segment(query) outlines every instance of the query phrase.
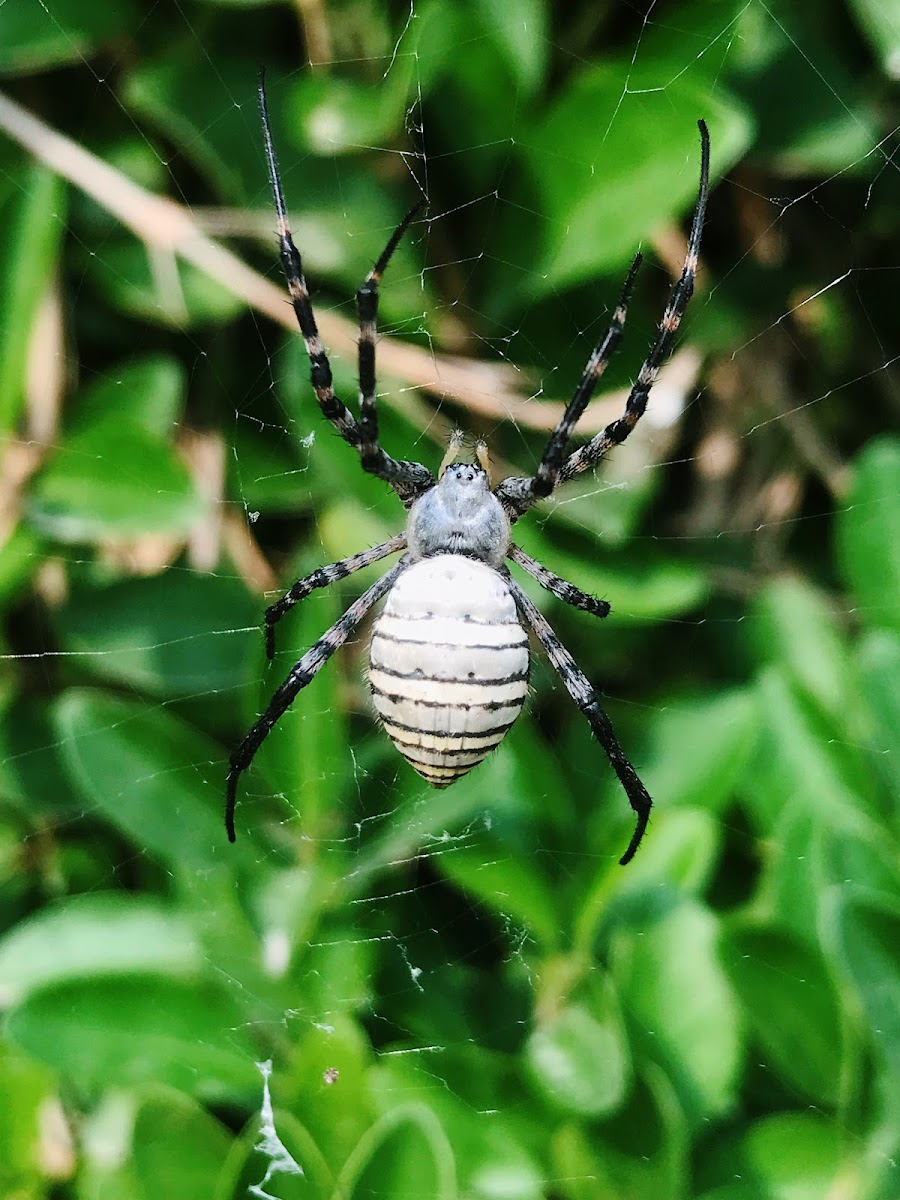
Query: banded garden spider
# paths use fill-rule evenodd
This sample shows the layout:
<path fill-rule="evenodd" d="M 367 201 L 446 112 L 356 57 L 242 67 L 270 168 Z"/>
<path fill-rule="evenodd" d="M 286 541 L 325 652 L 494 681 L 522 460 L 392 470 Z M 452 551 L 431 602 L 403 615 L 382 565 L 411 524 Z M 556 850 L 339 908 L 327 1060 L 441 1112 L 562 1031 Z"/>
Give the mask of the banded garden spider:
<path fill-rule="evenodd" d="M 378 285 L 398 242 L 422 206 L 417 204 L 403 219 L 357 293 L 359 321 L 359 420 L 334 393 L 330 364 L 318 332 L 299 253 L 292 239 L 270 128 L 264 82 L 260 78 L 259 97 L 267 165 L 275 202 L 282 266 L 311 365 L 312 384 L 322 414 L 359 455 L 362 468 L 390 484 L 409 513 L 404 533 L 299 579 L 265 614 L 267 656 L 273 658 L 276 622 L 304 597 L 392 554 L 405 551 L 402 558 L 360 596 L 294 666 L 231 758 L 227 782 L 226 830 L 232 843 L 238 780 L 279 718 L 378 602 L 388 597 L 372 633 L 369 680 L 377 712 L 400 753 L 432 786 L 446 787 L 484 759 L 500 742 L 522 709 L 529 682 L 528 628 L 533 632 L 605 751 L 636 816 L 636 828 L 620 861 L 623 866 L 633 858 L 648 825 L 652 800 L 621 747 L 596 692 L 537 607 L 510 574 L 504 560 L 515 563 L 561 601 L 603 618 L 611 607 L 554 574 L 511 542 L 511 525 L 559 485 L 596 466 L 611 447 L 622 444 L 644 413 L 650 391 L 693 292 L 709 185 L 709 135 L 702 119 L 700 187 L 681 276 L 674 286 L 653 342 L 619 418 L 569 455 L 567 443 L 619 341 L 641 256 L 634 259 L 613 317 L 591 355 L 567 408 L 551 435 L 534 475 L 508 478 L 491 490 L 485 445 L 476 447 L 477 464 L 455 463 L 463 438 L 454 434 L 436 479 L 424 464 L 391 458 L 379 444 L 376 402 L 375 347 Z"/>

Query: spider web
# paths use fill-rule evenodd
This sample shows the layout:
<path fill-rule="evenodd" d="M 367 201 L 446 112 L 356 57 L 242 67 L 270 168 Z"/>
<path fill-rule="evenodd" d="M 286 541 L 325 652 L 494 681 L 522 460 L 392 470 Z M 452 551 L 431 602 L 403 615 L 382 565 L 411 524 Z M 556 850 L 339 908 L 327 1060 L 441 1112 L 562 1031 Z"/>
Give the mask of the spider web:
<path fill-rule="evenodd" d="M 833 767 L 823 802 L 833 820 L 853 782 L 832 752 L 851 640 L 871 618 L 824 555 L 844 512 L 866 506 L 885 524 L 896 518 L 890 489 L 855 492 L 851 458 L 888 425 L 900 351 L 882 316 L 900 263 L 870 256 L 897 187 L 896 130 L 884 137 L 831 46 L 841 22 L 830 18 L 820 39 L 760 0 L 713 14 L 658 4 L 616 18 L 608 32 L 622 71 L 596 74 L 592 29 L 542 31 L 504 53 L 553 57 L 555 71 L 592 77 L 598 104 L 591 143 L 565 140 L 565 110 L 537 130 L 526 63 L 484 125 L 441 104 L 431 84 L 443 38 L 439 4 L 371 12 L 371 44 L 326 44 L 328 66 L 269 72 L 269 94 L 295 239 L 303 254 L 340 394 L 355 407 L 354 292 L 404 209 L 424 195 L 431 203 L 384 276 L 378 352 L 383 444 L 436 469 L 448 434 L 457 424 L 489 442 L 498 475 L 534 469 L 557 404 L 566 401 L 615 301 L 633 245 L 584 184 L 627 195 L 621 148 L 634 113 L 709 103 L 715 181 L 698 288 L 666 370 L 634 435 L 601 469 L 524 518 L 516 540 L 553 570 L 613 604 L 610 622 L 544 607 L 603 698 L 660 808 L 628 875 L 610 873 L 630 834 L 628 807 L 550 668 L 534 663 L 532 704 L 497 755 L 446 792 L 433 792 L 399 759 L 371 718 L 364 682 L 366 627 L 297 700 L 241 782 L 237 847 L 228 847 L 221 824 L 227 732 L 250 724 L 293 662 L 385 565 L 308 599 L 280 628 L 276 662 L 265 666 L 258 627 L 264 605 L 290 580 L 398 532 L 404 513 L 382 484 L 366 477 L 315 409 L 302 343 L 258 309 L 241 317 L 223 289 L 177 271 L 164 247 L 145 255 L 150 279 L 129 300 L 131 258 L 107 218 L 80 224 L 85 278 L 65 300 L 64 315 L 107 298 L 122 346 L 121 377 L 164 352 L 187 367 L 187 412 L 178 452 L 208 502 L 190 537 L 59 538 L 34 581 L 42 615 L 11 635 L 5 663 L 37 693 L 7 713 L 2 770 L 13 813 L 57 788 L 24 838 L 29 869 L 48 889 L 47 838 L 82 850 L 103 838 L 85 885 L 59 888 L 86 897 L 127 890 L 159 933 L 140 958 L 111 938 L 47 979 L 89 977 L 111 946 L 126 975 L 152 977 L 135 1003 L 150 1026 L 198 975 L 216 980 L 222 1045 L 186 1017 L 184 1043 L 204 1052 L 181 1073 L 169 1063 L 159 1078 L 222 1106 L 241 1097 L 255 1147 L 242 1180 L 257 1196 L 300 1196 L 319 1167 L 281 1115 L 297 1097 L 335 1120 L 365 1092 L 382 1115 L 419 1102 L 448 1130 L 486 1129 L 465 1195 L 595 1195 L 592 1159 L 529 1144 L 530 1103 L 494 1064 L 523 1046 L 534 1104 L 598 1124 L 598 1138 L 619 1145 L 610 1123 L 635 1111 L 587 1088 L 570 1045 L 614 1076 L 615 1055 L 594 1039 L 620 1022 L 653 1065 L 634 1087 L 663 1124 L 694 1089 L 687 1124 L 711 1123 L 738 1156 L 741 1080 L 765 1117 L 740 1154 L 793 1131 L 818 1153 L 817 1129 L 838 1128 L 873 1196 L 897 1189 L 893 1139 L 860 1115 L 871 1094 L 855 1079 L 829 1104 L 784 1069 L 785 1051 L 733 1013 L 754 997 L 819 1013 L 839 997 L 846 1020 L 859 998 L 798 946 L 802 924 L 779 923 L 783 945 L 742 926 L 732 942 L 755 969 L 723 968 L 721 942 L 750 900 L 761 925 L 788 905 L 758 857 L 772 848 L 746 812 L 786 802 L 804 769 L 803 738 Z M 200 8 L 151 6 L 132 42 L 139 52 L 168 20 L 193 48 L 205 91 L 196 157 L 171 155 L 152 123 L 154 78 L 134 73 L 127 98 L 88 56 L 74 68 L 96 80 L 96 105 L 123 155 L 158 167 L 147 188 L 179 198 L 201 234 L 229 238 L 280 289 L 262 152 L 251 205 L 204 206 L 202 145 L 216 146 L 205 169 L 228 191 L 228 138 L 259 146 L 252 52 L 223 61 L 206 43 Z M 590 433 L 618 414 L 680 266 L 687 200 L 644 227 L 645 266 L 619 358 L 604 380 Z M 763 75 L 754 56 L 776 62 L 782 110 L 810 109 L 809 124 L 781 146 L 775 126 L 748 127 Z M 90 1133 L 78 1151 L 96 1167 L 104 1121 L 127 1143 L 129 1110 L 86 1071 Z M 876 720 L 842 730 L 861 776 L 878 776 L 892 748 Z M 796 761 L 765 760 L 765 706 L 802 721 Z M 460 50 L 453 100 L 460 102 L 486 40 L 487 3 Z M 700 147 L 691 132 L 667 180 L 686 198 L 695 193 Z M 116 356 L 88 329 L 82 385 L 109 379 Z M 673 1021 L 665 991 L 710 995 L 708 1065 L 702 1009 Z M 560 929 L 546 909 L 557 893 L 582 892 L 581 927 Z M 358 109 L 363 85 L 372 108 L 401 104 L 406 136 L 381 135 L 377 115 Z M 771 817 L 800 876 L 812 833 Z M 856 898 L 878 874 L 848 853 L 841 890 Z M 59 457 L 77 454 L 48 401 L 49 444 Z M 703 1163 L 697 1195 L 722 1177 L 693 1128 Z M 228 17 L 249 40 L 267 8 Z M 65 29 L 50 3 L 41 6 L 54 37 Z M 846 330 L 864 331 L 866 346 L 848 352 Z M 33 386 L 37 397 L 62 390 L 51 377 Z M 310 5 L 306 35 L 315 45 L 318 6 Z M 125 615 L 106 624 L 103 594 Z M 789 641 L 813 621 L 812 646 Z M 67 136 L 94 144 L 88 124 Z M 706 738 L 730 744 L 717 760 Z"/>

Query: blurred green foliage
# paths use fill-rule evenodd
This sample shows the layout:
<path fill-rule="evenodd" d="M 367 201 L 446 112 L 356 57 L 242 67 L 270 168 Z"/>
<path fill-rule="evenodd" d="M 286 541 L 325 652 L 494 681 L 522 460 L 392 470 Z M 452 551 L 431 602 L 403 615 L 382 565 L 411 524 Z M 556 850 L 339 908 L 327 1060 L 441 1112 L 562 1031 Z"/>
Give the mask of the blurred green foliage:
<path fill-rule="evenodd" d="M 226 757 L 289 664 L 347 605 L 362 581 L 311 597 L 286 623 L 275 670 L 264 669 L 256 596 L 238 535 L 245 524 L 284 582 L 396 531 L 403 512 L 317 418 L 300 338 L 272 329 L 194 267 L 169 277 L 155 250 L 0 134 L 0 422 L 4 435 L 0 753 L 0 1003 L 0 1195 L 14 1197 L 322 1198 L 818 1200 L 825 1195 L 892 1200 L 900 1193 L 900 893 L 900 438 L 890 434 L 898 409 L 896 96 L 900 27 L 886 2 L 822 0 L 802 5 L 686 0 L 645 6 L 517 0 L 124 3 L 12 0 L 0 6 L 2 90 L 133 179 L 202 213 L 223 209 L 258 269 L 279 278 L 254 96 L 256 65 L 265 62 L 288 199 L 318 304 L 342 309 L 403 210 L 426 190 L 430 215 L 398 252 L 382 292 L 382 327 L 400 339 L 518 365 L 536 395 L 567 399 L 638 244 L 669 246 L 696 193 L 699 115 L 712 132 L 714 182 L 701 283 L 682 335 L 706 354 L 708 382 L 676 429 L 627 444 L 585 487 L 523 521 L 516 537 L 527 551 L 614 606 L 603 625 L 536 594 L 591 679 L 602 685 L 621 737 L 657 802 L 651 828 L 632 866 L 617 867 L 632 821 L 602 753 L 548 669 L 536 666 L 532 707 L 491 760 L 445 793 L 421 785 L 375 727 L 365 703 L 360 644 L 332 662 L 280 724 L 243 782 L 236 846 L 226 844 L 222 820 Z M 613 386 L 634 376 L 665 299 L 664 269 L 645 267 Z M 522 471 L 538 461 L 540 433 L 472 413 L 466 423 Z M 384 400 L 383 439 L 396 455 L 439 461 L 415 413 Z M 353 362 L 334 363 L 345 396 L 355 391 Z M 63 324 L 55 339 L 44 320 L 55 301 Z M 203 567 L 198 529 L 216 550 Z"/>

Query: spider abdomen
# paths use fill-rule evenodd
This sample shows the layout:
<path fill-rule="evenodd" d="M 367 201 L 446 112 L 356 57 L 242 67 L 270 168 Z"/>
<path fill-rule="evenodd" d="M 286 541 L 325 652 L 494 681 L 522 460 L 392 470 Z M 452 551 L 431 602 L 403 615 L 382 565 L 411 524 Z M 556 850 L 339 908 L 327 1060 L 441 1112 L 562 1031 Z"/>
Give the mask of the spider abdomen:
<path fill-rule="evenodd" d="M 440 554 L 413 563 L 394 584 L 373 630 L 369 676 L 375 707 L 390 737 L 415 770 L 434 786 L 446 787 L 484 759 L 498 745 L 519 714 L 527 694 L 529 661 L 528 638 L 520 623 L 514 601 L 503 578 L 487 564 L 460 555 Z"/>

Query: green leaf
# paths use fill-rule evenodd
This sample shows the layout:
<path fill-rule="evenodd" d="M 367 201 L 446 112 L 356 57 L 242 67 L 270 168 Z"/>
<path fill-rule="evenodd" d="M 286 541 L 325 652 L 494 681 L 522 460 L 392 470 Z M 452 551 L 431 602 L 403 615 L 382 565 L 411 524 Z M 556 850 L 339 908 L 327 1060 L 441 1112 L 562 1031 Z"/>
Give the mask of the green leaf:
<path fill-rule="evenodd" d="M 866 634 L 858 645 L 858 663 L 863 685 L 862 691 L 875 728 L 872 743 L 875 765 L 880 768 L 890 785 L 894 805 L 900 804 L 900 635 L 887 631 L 876 630 Z"/>
<path fill-rule="evenodd" d="M 48 1144 L 41 1141 L 41 1129 L 46 1130 L 47 1114 L 54 1111 L 57 1103 L 54 1077 L 46 1067 L 14 1049 L 6 1039 L 0 1049 L 0 1110 L 5 1115 L 0 1127 L 0 1194 L 9 1197 L 38 1197 L 46 1194 L 46 1159 L 42 1153 Z"/>
<path fill-rule="evenodd" d="M 160 441 L 166 441 L 174 431 L 182 410 L 185 387 L 184 369 L 176 359 L 159 353 L 125 362 L 107 371 L 98 379 L 79 391 L 73 402 L 74 424 L 80 430 L 113 419 L 140 427 Z"/>
<path fill-rule="evenodd" d="M 505 1054 L 493 1053 L 483 1045 L 475 1043 L 447 1045 L 439 1056 L 412 1054 L 382 1054 L 368 1076 L 378 1110 L 383 1112 L 404 1106 L 412 1095 L 427 1096 L 429 1108 L 440 1122 L 455 1153 L 459 1193 L 474 1200 L 498 1200 L 505 1196 L 523 1200 L 545 1200 L 545 1169 L 527 1132 L 532 1122 L 517 1101 L 521 1094 L 521 1079 L 514 1074 L 514 1062 Z"/>
<path fill-rule="evenodd" d="M 362 1200 L 376 1193 L 381 1200 L 407 1200 L 411 1194 L 437 1200 L 455 1200 L 457 1195 L 455 1162 L 452 1149 L 440 1124 L 425 1104 L 412 1103 L 394 1109 L 380 1118 L 362 1138 L 345 1164 L 334 1193 L 334 1200 Z"/>
<path fill-rule="evenodd" d="M 677 22 L 658 22 L 651 19 L 643 23 L 639 51 L 634 60 L 632 87 L 653 86 L 653 79 L 669 79 L 689 71 L 697 82 L 705 80 L 707 88 L 714 89 L 738 56 L 747 52 L 743 46 L 738 47 L 723 31 L 739 30 L 742 37 L 753 45 L 753 28 L 747 28 L 752 22 L 741 21 L 747 7 L 739 0 L 717 0 L 713 5 L 706 0 L 681 0 Z M 698 54 L 700 45 L 704 49 Z"/>
<path fill-rule="evenodd" d="M 750 142 L 751 121 L 721 86 L 712 91 L 686 76 L 675 77 L 663 88 L 630 92 L 632 64 L 625 59 L 616 64 L 603 63 L 591 66 L 574 79 L 529 139 L 528 154 L 534 182 L 542 194 L 541 205 L 547 216 L 546 235 L 534 276 L 536 288 L 543 294 L 622 267 L 641 243 L 688 207 L 697 194 L 700 157 L 697 118 L 707 120 L 712 146 L 713 178 L 725 173 Z"/>
<path fill-rule="evenodd" d="M 680 1197 L 689 1171 L 689 1143 L 686 1122 L 675 1092 L 665 1073 L 647 1062 L 643 1077 L 637 1079 L 625 1106 L 611 1117 L 589 1123 L 570 1121 L 558 1129 L 551 1141 L 554 1189 L 568 1200 L 618 1200 L 625 1197 Z"/>
<path fill-rule="evenodd" d="M 335 938 L 298 947 L 295 970 L 291 977 L 301 981 L 308 1010 L 328 1014 L 329 1027 L 335 1026 L 335 1014 L 350 1007 L 361 1010 L 369 1006 L 377 990 L 374 976 L 380 956 L 374 946 L 357 937 L 357 927 L 349 923 L 336 928 L 329 924 Z M 333 889 L 317 916 L 320 923 L 338 906 L 339 891 Z M 347 859 L 335 854 L 335 862 L 327 864 L 332 871 L 347 863 Z"/>
<path fill-rule="evenodd" d="M 6 602 L 17 596 L 24 585 L 35 573 L 42 562 L 44 547 L 43 541 L 25 524 L 19 523 L 0 547 L 0 602 Z"/>
<path fill-rule="evenodd" d="M 377 512 L 355 500 L 340 494 L 318 513 L 316 521 L 316 528 L 327 556 L 335 561 L 353 554 L 364 548 L 386 541 L 402 529 L 402 516 L 398 511 L 394 523 L 382 520 Z M 382 574 L 397 560 L 397 556 L 393 556 L 354 576 L 355 585 L 361 591 Z"/>
<path fill-rule="evenodd" d="M 276 791 L 283 793 L 296 816 L 291 825 L 298 835 L 310 839 L 311 846 L 339 835 L 344 829 L 342 808 L 334 802 L 352 776 L 354 765 L 339 693 L 344 656 L 339 653 L 323 667 L 309 687 L 301 691 L 270 737 L 261 756 L 267 777 Z M 275 663 L 262 677 L 254 712 L 264 710 L 272 693 L 296 662 L 339 616 L 339 593 L 333 589 L 324 589 L 311 595 L 277 626 Z"/>
<path fill-rule="evenodd" d="M 8 1015 L 8 1036 L 39 1060 L 47 1063 L 78 1088 L 91 1091 L 115 1085 L 130 1086 L 147 1082 L 166 1083 L 187 1093 L 213 1100 L 238 1099 L 249 1101 L 259 1088 L 243 1012 L 220 990 L 212 985 L 194 986 L 151 975 L 74 980 L 34 992 Z"/>
<path fill-rule="evenodd" d="M 682 894 L 699 895 L 705 888 L 713 872 L 722 838 L 722 820 L 702 810 L 685 808 L 654 808 L 651 828 L 641 845 L 640 852 L 624 872 L 615 859 L 607 860 L 599 870 L 579 903 L 573 925 L 572 941 L 577 952 L 589 956 L 594 953 L 596 941 L 606 932 L 615 930 L 620 923 L 633 923 L 637 912 L 639 921 L 644 919 L 646 898 L 651 895 L 664 908 L 672 906 Z"/>
<path fill-rule="evenodd" d="M 320 1150 L 308 1131 L 289 1110 L 276 1106 L 271 1115 L 279 1145 L 272 1142 L 270 1128 L 263 1137 L 262 1124 L 259 1113 L 251 1118 L 234 1147 L 221 1173 L 214 1196 L 219 1197 L 270 1196 L 282 1200 L 325 1200 L 332 1196 L 334 1185 L 333 1175 Z M 295 1173 L 298 1165 L 303 1174 Z"/>
<path fill-rule="evenodd" d="M 542 1094 L 554 1107 L 563 1112 L 594 1118 L 614 1111 L 621 1105 L 630 1080 L 631 1066 L 625 1034 L 616 999 L 610 986 L 597 993 L 592 1009 L 576 1004 L 569 1005 L 538 1026 L 529 1038 L 525 1048 L 525 1064 L 532 1079 Z"/>
<path fill-rule="evenodd" d="M 733 1101 L 743 1049 L 744 1037 L 737 999 L 719 961 L 719 922 L 715 916 L 697 903 L 685 902 L 649 927 L 637 931 L 619 930 L 612 943 L 614 970 L 624 1008 L 647 1034 L 633 1047 L 633 1052 L 658 1058 L 671 1077 L 691 1123 L 727 1111 Z"/>
<path fill-rule="evenodd" d="M 810 5 L 784 5 L 774 20 L 772 12 L 743 5 L 733 26 L 735 41 L 728 47 L 733 83 L 755 114 L 758 129 L 753 151 L 760 161 L 768 161 L 781 173 L 793 176 L 839 173 L 868 156 L 879 138 L 877 117 L 857 61 L 853 40 L 846 36 L 845 14 L 826 1 L 814 0 Z"/>
<path fill-rule="evenodd" d="M 140 126 L 144 124 L 159 131 L 212 186 L 221 200 L 238 205 L 257 195 L 264 178 L 258 151 L 258 127 L 255 122 L 255 71 L 242 57 L 219 48 L 214 56 L 197 54 L 195 44 L 176 41 L 155 52 L 148 46 L 143 58 L 123 78 L 120 90 L 122 103 Z"/>
<path fill-rule="evenodd" d="M 850 9 L 876 55 L 880 58 L 884 72 L 892 80 L 900 80 L 900 21 L 896 10 L 881 0 L 850 0 Z"/>
<path fill-rule="evenodd" d="M 814 804 L 792 804 L 788 800 L 772 831 L 764 863 L 765 868 L 759 892 L 760 910 L 777 918 L 781 926 L 794 932 L 800 939 L 812 942 L 821 939 L 822 907 L 831 890 L 844 888 L 851 879 L 856 886 L 885 890 L 896 888 L 896 851 L 894 843 L 874 824 L 858 828 L 846 820 L 843 814 L 821 815 Z M 754 778 L 754 785 L 766 788 L 768 780 Z M 779 766 L 776 760 L 772 766 L 776 772 Z"/>
<path fill-rule="evenodd" d="M 772 666 L 763 672 L 758 683 L 762 729 L 753 769 L 746 774 L 745 786 L 752 801 L 752 813 L 767 833 L 782 821 L 788 811 L 802 815 L 811 823 L 825 822 L 835 829 L 862 837 L 877 837 L 879 830 L 872 817 L 872 777 L 869 765 L 856 748 L 843 739 L 840 728 L 824 717 L 820 710 L 791 686 L 781 670 Z"/>
<path fill-rule="evenodd" d="M 244 8 L 248 9 L 275 5 L 278 0 L 201 0 L 202 3 L 206 3 L 212 6 L 219 6 L 225 8 Z"/>
<path fill-rule="evenodd" d="M 557 899 L 549 883 L 539 869 L 539 860 L 521 855 L 501 841 L 486 835 L 476 842 L 456 845 L 451 852 L 440 857 L 439 866 L 442 873 L 468 894 L 498 913 L 505 919 L 521 925 L 530 937 L 538 941 L 544 951 L 558 949 L 560 922 Z"/>
<path fill-rule="evenodd" d="M 839 558 L 845 580 L 855 599 L 861 620 L 869 626 L 900 631 L 900 440 L 884 436 L 871 440 L 855 462 L 852 486 L 845 505 L 838 515 L 837 536 Z"/>
<path fill-rule="evenodd" d="M 641 775 L 650 793 L 666 806 L 677 805 L 701 806 L 709 811 L 720 812 L 733 796 L 756 740 L 759 717 L 757 698 L 751 690 L 743 689 L 690 697 L 678 697 L 655 713 L 649 724 L 649 747 L 642 756 L 648 765 Z"/>
<path fill-rule="evenodd" d="M 415 77 L 415 63 L 412 56 L 400 56 L 376 88 L 367 83 L 309 73 L 297 77 L 288 101 L 292 128 L 299 149 L 323 156 L 359 153 L 390 139 L 402 128 L 404 115 L 411 98 Z"/>
<path fill-rule="evenodd" d="M 229 847 L 224 832 L 224 758 L 220 748 L 170 714 L 87 690 L 70 690 L 56 701 L 53 716 L 63 755 L 78 787 L 95 811 L 133 840 L 142 852 L 155 857 L 173 869 L 209 870 L 240 862 L 251 853 L 247 840 Z"/>
<path fill-rule="evenodd" d="M 771 582 L 756 600 L 750 624 L 750 638 L 759 662 L 781 664 L 794 682 L 827 711 L 838 718 L 845 713 L 847 685 L 850 677 L 848 652 L 837 623 L 835 612 L 823 594 L 801 578 L 784 576 Z"/>
<path fill-rule="evenodd" d="M 775 1200 L 820 1200 L 841 1186 L 841 1170 L 845 1157 L 846 1133 L 832 1121 L 813 1113 L 784 1113 L 765 1118 L 757 1122 L 748 1132 L 739 1153 L 749 1178 L 755 1181 L 762 1194 Z"/>
<path fill-rule="evenodd" d="M 0 207 L 0 226 L 4 230 L 0 243 L 0 436 L 8 434 L 16 427 L 24 402 L 25 371 L 32 330 L 39 306 L 53 277 L 66 219 L 66 191 L 59 177 L 38 163 L 28 162 L 17 177 L 18 187 Z M 4 53 L 3 26 L 9 22 L 11 9 L 21 11 L 29 6 L 0 5 L 0 62 Z M 39 7 L 34 10 L 43 25 L 52 26 L 46 15 Z"/>
<path fill-rule="evenodd" d="M 53 0 L 52 7 L 43 4 L 13 3 L 0 5 L 0 72 L 30 73 L 67 63 L 83 64 L 100 45 L 121 34 L 136 24 L 136 11 L 130 0 L 116 0 L 115 4 L 84 5 L 83 0 Z"/>
<path fill-rule="evenodd" d="M 135 1176 L 143 1186 L 147 1200 L 153 1200 L 164 1186 L 167 1200 L 195 1200 L 199 1196 L 212 1197 L 232 1138 L 225 1127 L 189 1097 L 170 1089 L 153 1086 L 143 1100 L 135 1117 L 132 1135 L 132 1153 Z"/>
<path fill-rule="evenodd" d="M 152 898 L 112 892 L 74 896 L 40 910 L 11 928 L 0 941 L 0 975 L 3 997 L 8 1002 L 45 985 L 80 977 L 86 979 L 122 973 L 154 972 L 173 976 L 198 975 L 203 965 L 202 955 L 191 925 L 179 911 Z"/>
<path fill-rule="evenodd" d="M 840 829 L 820 824 L 818 838 L 815 886 L 820 896 L 825 899 L 833 886 L 841 887 L 850 879 L 855 886 L 886 895 L 896 890 L 898 885 L 896 835 L 886 837 L 880 830 L 872 830 L 866 838 L 844 836 Z"/>
<path fill-rule="evenodd" d="M 251 523 L 263 512 L 269 517 L 294 516 L 310 511 L 311 496 L 304 476 L 308 470 L 307 458 L 296 455 L 290 445 L 266 443 L 255 432 L 236 426 L 228 441 L 228 495 L 238 500 Z"/>
<path fill-rule="evenodd" d="M 404 764 L 398 766 L 399 786 L 394 797 L 395 809 L 383 833 L 363 847 L 356 861 L 351 881 L 354 895 L 365 887 L 372 875 L 389 866 L 419 853 L 422 846 L 446 841 L 448 831 L 467 823 L 492 823 L 498 820 L 520 821 L 530 814 L 541 815 L 541 805 L 548 796 L 568 801 L 559 781 L 555 792 L 547 789 L 549 756 L 537 740 L 537 733 L 529 728 L 529 719 L 525 714 L 496 750 L 480 765 L 449 788 L 438 790 L 427 785 Z M 520 754 L 519 741 L 531 739 L 532 744 Z"/>
<path fill-rule="evenodd" d="M 377 1112 L 372 1095 L 372 1048 L 364 1031 L 352 1017 L 338 1011 L 328 1013 L 328 1022 L 298 1021 L 294 1052 L 288 1069 L 272 1076 L 273 1102 L 291 1110 L 301 1122 L 327 1162 L 334 1164 L 343 1164 L 369 1128 Z"/>
<path fill-rule="evenodd" d="M 608 599 L 613 607 L 610 616 L 603 624 L 608 628 L 617 623 L 628 624 L 657 620 L 680 613 L 704 603 L 710 592 L 708 569 L 698 564 L 629 546 L 627 552 L 582 555 L 578 557 L 568 554 L 546 538 L 536 525 L 516 525 L 515 540 L 528 553 L 589 593 Z M 543 608 L 552 603 L 546 592 L 529 586 L 532 594 Z"/>
<path fill-rule="evenodd" d="M 149 533 L 186 534 L 206 509 L 186 470 L 173 450 L 135 423 L 111 416 L 68 438 L 51 462 L 41 472 L 32 488 L 27 507 L 28 519 L 37 530 L 67 543 L 108 538 L 130 538 Z"/>
<path fill-rule="evenodd" d="M 525 95 L 530 95 L 541 85 L 546 71 L 550 41 L 546 0 L 476 0 L 476 9 L 480 11 L 486 29 L 504 58 L 512 76 Z"/>
<path fill-rule="evenodd" d="M 102 678 L 115 680 L 152 695 L 176 698 L 221 693 L 231 709 L 233 690 L 243 685 L 261 653 L 261 606 L 236 578 L 174 570 L 150 578 L 126 580 L 109 586 L 76 589 L 57 617 L 60 638 L 67 652 L 84 656 L 84 668 Z"/>
<path fill-rule="evenodd" d="M 895 893 L 888 897 L 857 895 L 852 891 L 835 888 L 828 893 L 824 915 L 824 939 L 835 958 L 842 974 L 854 990 L 869 1036 L 878 1056 L 889 1068 L 892 1088 L 895 1096 L 900 1085 L 900 1010 L 896 1002 L 900 987 L 900 910 Z"/>
<path fill-rule="evenodd" d="M 73 794 L 65 764 L 52 728 L 45 699 L 19 694 L 14 701 L 0 716 L 0 787 L 7 802 L 15 804 L 27 817 L 29 822 L 64 817 L 71 820 L 79 810 L 78 798 Z"/>
<path fill-rule="evenodd" d="M 123 236 L 104 241 L 102 254 L 92 256 L 86 265 L 86 270 L 108 304 L 130 317 L 182 331 L 196 325 L 225 323 L 245 309 L 245 300 L 198 268 L 163 249 L 158 251 L 133 238 Z"/>
<path fill-rule="evenodd" d="M 614 552 L 628 546 L 639 532 L 642 520 L 665 482 L 664 472 L 650 468 L 654 466 L 659 447 L 654 445 L 656 434 L 645 424 L 634 439 L 616 449 L 615 456 L 604 459 L 597 469 L 567 483 L 564 492 L 551 510 L 553 523 L 572 530 L 580 537 L 591 536 L 606 550 Z"/>
<path fill-rule="evenodd" d="M 837 1103 L 843 1053 L 841 1004 L 821 957 L 807 944 L 777 927 L 736 924 L 726 930 L 722 942 L 722 959 L 742 1007 L 745 1021 L 764 1050 L 767 1069 L 774 1071 L 791 1089 L 795 1089 L 817 1103 L 828 1106 Z"/>

